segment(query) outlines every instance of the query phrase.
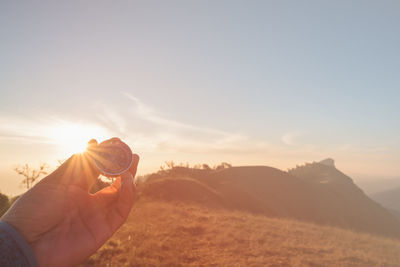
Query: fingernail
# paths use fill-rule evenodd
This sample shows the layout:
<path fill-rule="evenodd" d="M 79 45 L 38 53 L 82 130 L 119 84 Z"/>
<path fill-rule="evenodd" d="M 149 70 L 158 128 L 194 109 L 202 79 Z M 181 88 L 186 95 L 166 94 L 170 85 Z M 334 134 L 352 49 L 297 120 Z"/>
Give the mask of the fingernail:
<path fill-rule="evenodd" d="M 88 146 L 97 145 L 98 144 L 97 140 L 93 139 L 92 139 L 88 142 Z"/>

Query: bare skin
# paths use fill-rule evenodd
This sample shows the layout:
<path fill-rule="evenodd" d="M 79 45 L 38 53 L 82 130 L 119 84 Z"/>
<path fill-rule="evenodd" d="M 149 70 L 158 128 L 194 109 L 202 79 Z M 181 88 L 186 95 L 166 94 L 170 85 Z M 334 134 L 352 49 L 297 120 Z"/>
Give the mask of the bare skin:
<path fill-rule="evenodd" d="M 89 194 L 89 189 L 99 176 L 99 172 L 94 166 L 89 154 L 85 153 L 74 155 L 53 172 L 42 180 L 17 200 L 7 213 L 1 218 L 18 230 L 30 245 L 40 266 L 73 266 L 79 264 L 101 247 L 126 220 L 136 197 L 136 189 L 133 181 L 139 160 L 138 155 L 134 154 L 134 161 L 129 171 L 123 174 L 110 186 L 94 194 Z"/>

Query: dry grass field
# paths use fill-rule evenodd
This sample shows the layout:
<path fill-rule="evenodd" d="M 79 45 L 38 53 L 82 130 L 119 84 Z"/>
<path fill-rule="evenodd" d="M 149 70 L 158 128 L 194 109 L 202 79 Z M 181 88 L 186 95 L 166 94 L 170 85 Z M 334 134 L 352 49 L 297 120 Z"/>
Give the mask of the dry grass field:
<path fill-rule="evenodd" d="M 249 213 L 222 209 L 213 209 L 200 205 L 171 201 L 163 201 L 140 197 L 133 209 L 127 222 L 98 252 L 85 262 L 82 266 L 400 266 L 400 241 L 362 233 L 358 233 L 327 226 L 323 226 L 286 219 L 271 218 L 261 215 L 253 215 Z"/>

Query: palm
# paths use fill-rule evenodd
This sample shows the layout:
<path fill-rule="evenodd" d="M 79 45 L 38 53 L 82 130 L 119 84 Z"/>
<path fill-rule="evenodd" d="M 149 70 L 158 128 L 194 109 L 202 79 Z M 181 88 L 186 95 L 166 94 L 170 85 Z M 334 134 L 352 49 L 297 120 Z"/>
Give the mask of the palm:
<path fill-rule="evenodd" d="M 118 178 L 114 184 L 100 191 L 93 195 L 88 193 L 88 189 L 98 175 L 97 171 L 86 164 L 83 156 L 77 160 L 70 160 L 43 180 L 19 199 L 8 215 L 4 219 L 17 228 L 30 244 L 40 265 L 47 266 L 69 266 L 79 263 L 96 251 L 122 224 L 126 219 L 134 200 L 134 185 L 131 176 L 135 175 L 138 158 L 135 154 L 135 161 L 129 173 L 123 175 L 122 180 Z"/>

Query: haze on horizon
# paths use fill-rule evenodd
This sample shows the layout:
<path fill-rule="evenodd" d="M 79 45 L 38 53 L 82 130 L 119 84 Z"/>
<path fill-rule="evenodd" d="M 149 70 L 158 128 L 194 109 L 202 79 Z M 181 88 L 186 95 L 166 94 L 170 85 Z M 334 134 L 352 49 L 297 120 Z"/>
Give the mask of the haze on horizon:
<path fill-rule="evenodd" d="M 1 1 L 0 7 L 0 191 L 15 195 L 24 190 L 18 186 L 20 181 L 12 169 L 16 164 L 30 163 L 34 166 L 44 161 L 55 167 L 57 160 L 67 157 L 92 137 L 102 140 L 116 135 L 127 141 L 141 157 L 140 174 L 155 171 L 165 161 L 215 164 L 224 161 L 237 165 L 266 165 L 286 169 L 295 165 L 331 157 L 335 159 L 339 169 L 355 178 L 369 178 L 396 177 L 400 171 L 399 69 L 400 55 L 399 17 L 400 3 L 393 1 L 306 1 L 307 5 L 298 1 L 196 1 L 70 1 L 66 2 L 44 1 L 36 4 L 28 1 Z"/>

